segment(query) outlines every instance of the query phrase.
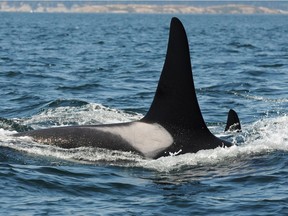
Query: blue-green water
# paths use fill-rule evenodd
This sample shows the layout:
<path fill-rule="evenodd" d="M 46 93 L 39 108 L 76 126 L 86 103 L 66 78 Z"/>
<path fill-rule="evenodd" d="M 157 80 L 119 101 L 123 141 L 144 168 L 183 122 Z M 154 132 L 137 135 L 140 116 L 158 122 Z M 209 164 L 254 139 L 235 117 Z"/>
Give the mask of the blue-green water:
<path fill-rule="evenodd" d="M 288 188 L 288 116 L 288 31 L 287 16 L 235 15 L 187 15 L 179 17 L 186 28 L 190 45 L 195 85 L 200 105 L 206 122 L 213 133 L 238 144 L 230 148 L 201 151 L 197 153 L 150 160 L 128 153 L 87 148 L 67 150 L 34 143 L 29 140 L 9 136 L 17 131 L 64 125 L 91 124 L 129 121 L 141 118 L 150 107 L 165 56 L 171 15 L 63 14 L 29 14 L 1 13 L 0 18 L 0 206 L 0 215 L 183 215 L 288 215 Z M 240 133 L 223 133 L 229 108 L 237 110 L 244 130 Z"/>

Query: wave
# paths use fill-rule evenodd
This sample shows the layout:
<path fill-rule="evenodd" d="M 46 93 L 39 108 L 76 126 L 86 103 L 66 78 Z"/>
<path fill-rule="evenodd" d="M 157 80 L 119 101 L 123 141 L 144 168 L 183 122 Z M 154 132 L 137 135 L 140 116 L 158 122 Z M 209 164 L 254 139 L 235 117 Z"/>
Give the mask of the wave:
<path fill-rule="evenodd" d="M 51 108 L 62 107 L 78 107 L 89 104 L 89 103 L 84 101 L 71 99 L 58 99 L 53 101 L 52 101 L 45 105 L 45 107 Z"/>
<path fill-rule="evenodd" d="M 57 90 L 84 90 L 86 91 L 91 89 L 95 89 L 101 86 L 102 85 L 98 84 L 93 83 L 95 84 L 90 84 L 74 85 L 69 86 L 67 85 L 62 85 L 57 88 Z"/>
<path fill-rule="evenodd" d="M 274 63 L 276 64 L 265 64 L 259 65 L 259 67 L 268 68 L 279 68 L 285 66 L 284 64 Z"/>
<path fill-rule="evenodd" d="M 16 120 L 12 120 L 0 117 L 0 128 L 11 131 L 15 131 L 22 132 L 26 131 L 33 130 L 33 128 L 25 125 L 19 124 Z"/>
<path fill-rule="evenodd" d="M 23 73 L 19 71 L 15 71 L 12 70 L 8 71 L 1 73 L 0 77 L 1 76 L 9 78 L 13 78 L 19 76 L 21 76 Z M 1 57 L 0 59 L 2 59 Z"/>
<path fill-rule="evenodd" d="M 257 48 L 253 45 L 248 43 L 242 43 L 234 41 L 235 42 L 231 42 L 231 43 L 227 45 L 232 46 L 238 49 L 239 48 L 253 49 Z"/>
<path fill-rule="evenodd" d="M 288 101 L 288 99 L 286 98 L 276 98 L 276 99 L 264 97 L 265 96 L 259 96 L 250 94 L 246 93 L 248 94 L 243 94 L 239 92 L 235 91 L 229 91 L 233 94 L 237 96 L 243 97 L 243 98 L 256 101 L 270 102 L 277 103 L 287 103 Z"/>
<path fill-rule="evenodd" d="M 11 122 L 8 124 L 18 124 L 18 127 L 26 127 L 36 129 L 41 129 L 49 127 L 61 126 L 82 125 L 102 124 L 115 123 L 119 123 L 129 121 L 138 120 L 144 116 L 138 113 L 130 112 L 126 112 L 119 110 L 103 106 L 102 104 L 93 103 L 89 103 L 81 100 L 67 99 L 59 99 L 45 104 L 39 108 L 40 111 L 36 114 L 30 117 L 26 118 L 16 118 L 12 120 L 2 119 Z M 13 129 L 16 131 L 21 132 L 15 127 L 11 127 L 10 130 Z M 6 128 L 0 126 L 0 128 Z"/>
<path fill-rule="evenodd" d="M 43 161 L 43 157 L 48 157 L 52 164 L 58 160 L 64 160 L 72 162 L 90 164 L 95 164 L 130 167 L 139 167 L 154 170 L 161 172 L 170 172 L 174 170 L 189 169 L 193 167 L 210 166 L 230 164 L 263 154 L 268 154 L 272 152 L 279 151 L 288 152 L 288 115 L 277 116 L 277 117 L 261 119 L 251 124 L 243 125 L 243 131 L 240 133 L 220 133 L 222 126 L 217 125 L 210 128 L 214 133 L 218 131 L 217 136 L 229 138 L 235 145 L 229 148 L 219 148 L 208 150 L 202 150 L 196 153 L 191 153 L 175 156 L 163 157 L 156 160 L 149 160 L 130 152 L 115 151 L 97 148 L 88 147 L 84 147 L 72 149 L 64 149 L 53 146 L 39 144 L 34 142 L 28 137 L 16 138 L 10 135 L 17 133 L 9 128 L 1 127 L 0 132 L 0 149 L 8 148 L 18 152 L 24 152 L 39 157 L 39 163 Z M 6 121 L 8 125 L 15 121 L 24 125 L 25 129 L 36 128 L 42 128 L 54 126 L 58 126 L 78 124 L 113 123 L 137 120 L 141 118 L 142 114 L 132 113 L 127 113 L 120 110 L 108 108 L 100 104 L 83 104 L 79 106 L 70 106 L 50 107 L 51 103 L 47 105 L 47 109 L 43 110 L 42 112 L 27 119 L 18 119 L 8 120 L 2 119 L 2 123 Z M 12 153 L 9 157 L 15 157 L 16 153 Z"/>

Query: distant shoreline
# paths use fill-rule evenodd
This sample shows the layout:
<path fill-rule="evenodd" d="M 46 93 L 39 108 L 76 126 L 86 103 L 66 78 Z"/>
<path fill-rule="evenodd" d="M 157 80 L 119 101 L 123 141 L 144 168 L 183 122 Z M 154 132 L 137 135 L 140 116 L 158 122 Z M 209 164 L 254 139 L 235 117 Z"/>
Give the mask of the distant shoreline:
<path fill-rule="evenodd" d="M 9 2 L 0 2 L 0 12 L 16 12 L 39 13 L 116 13 L 120 14 L 127 13 L 158 14 L 283 14 L 288 15 L 288 10 L 284 10 L 272 8 L 261 6 L 256 6 L 245 4 L 238 4 L 234 3 L 229 4 L 205 6 L 196 6 L 181 4 L 139 4 L 125 3 L 97 4 L 97 2 L 92 2 L 80 3 L 74 2 L 69 4 L 53 2 L 54 3 L 40 2 L 17 2 L 17 4 Z"/>

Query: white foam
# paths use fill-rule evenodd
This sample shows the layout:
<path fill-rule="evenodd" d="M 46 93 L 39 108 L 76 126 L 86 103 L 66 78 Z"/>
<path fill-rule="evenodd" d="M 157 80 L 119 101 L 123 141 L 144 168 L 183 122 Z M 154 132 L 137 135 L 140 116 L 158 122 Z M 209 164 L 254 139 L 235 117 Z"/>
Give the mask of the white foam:
<path fill-rule="evenodd" d="M 284 115 L 279 117 L 273 118 L 268 118 L 261 120 L 258 121 L 253 124 L 248 128 L 247 133 L 248 134 L 246 142 L 252 147 L 256 147 L 261 146 L 262 148 L 269 149 L 274 150 L 272 149 L 288 151 L 288 116 Z"/>
<path fill-rule="evenodd" d="M 235 161 L 248 158 L 254 155 L 263 154 L 275 151 L 288 151 L 288 115 L 262 119 L 252 124 L 246 125 L 242 123 L 243 132 L 230 134 L 234 137 L 236 145 L 229 148 L 219 148 L 208 150 L 202 150 L 196 153 L 191 153 L 175 156 L 163 157 L 156 160 L 148 160 L 129 152 L 112 151 L 92 148 L 64 149 L 56 147 L 37 144 L 28 138 L 20 138 L 12 137 L 13 132 L 0 129 L 0 146 L 12 148 L 19 151 L 23 151 L 34 154 L 55 157 L 67 160 L 74 160 L 89 163 L 93 163 L 104 162 L 110 164 L 119 164 L 118 161 L 126 161 L 120 166 L 132 166 L 148 168 L 163 172 L 180 169 L 187 166 L 192 167 L 202 165 L 212 165 L 224 163 L 232 163 Z M 79 118 L 83 119 L 87 119 L 91 117 L 93 110 L 97 110 L 94 119 L 103 119 L 104 124 L 110 121 L 115 117 L 116 121 L 120 122 L 131 121 L 131 119 L 139 119 L 139 115 L 128 115 L 125 113 L 110 109 L 102 108 L 98 109 L 97 107 L 86 110 L 82 110 L 82 114 L 79 114 Z M 47 121 L 53 114 L 51 109 L 51 113 L 44 113 L 34 116 L 30 119 L 37 126 L 37 120 L 43 121 Z M 77 115 L 79 110 L 71 111 L 75 108 L 70 107 L 67 113 L 71 112 L 73 116 Z M 63 116 L 63 110 L 57 108 L 55 116 Z M 218 126 L 212 131 L 221 131 L 222 127 Z M 241 140 L 240 143 L 236 140 Z"/>
<path fill-rule="evenodd" d="M 78 107 L 64 107 L 50 108 L 38 114 L 26 119 L 21 120 L 19 121 L 23 124 L 32 126 L 35 129 L 39 129 L 49 127 L 57 126 L 78 125 L 85 125 L 102 124 L 117 123 L 137 120 L 142 119 L 143 115 L 135 113 L 136 114 L 131 114 L 115 109 L 108 108 L 100 104 L 93 103 L 85 105 Z"/>

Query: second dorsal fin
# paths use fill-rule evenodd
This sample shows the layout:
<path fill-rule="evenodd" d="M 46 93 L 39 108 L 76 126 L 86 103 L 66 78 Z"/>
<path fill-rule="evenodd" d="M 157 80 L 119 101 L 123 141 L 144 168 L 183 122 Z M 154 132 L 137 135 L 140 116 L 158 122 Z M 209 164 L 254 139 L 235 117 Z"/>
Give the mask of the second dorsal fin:
<path fill-rule="evenodd" d="M 225 131 L 241 131 L 241 126 L 239 118 L 236 112 L 232 109 L 230 109 L 228 115 L 227 121 L 225 129 Z"/>

